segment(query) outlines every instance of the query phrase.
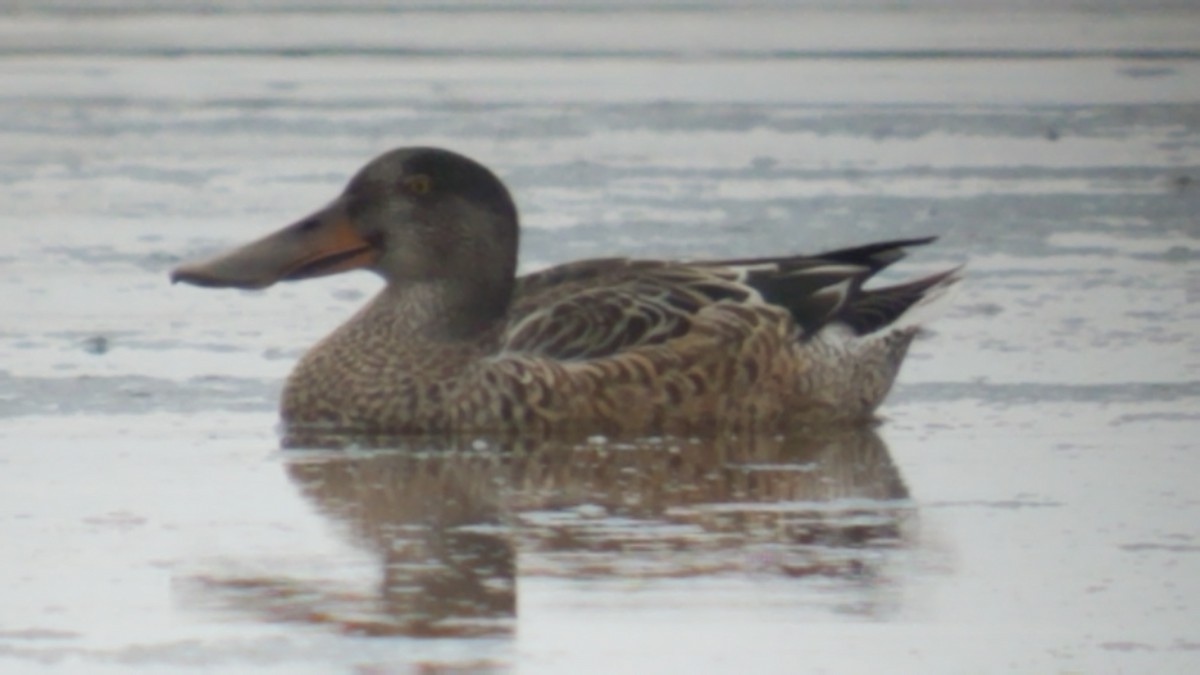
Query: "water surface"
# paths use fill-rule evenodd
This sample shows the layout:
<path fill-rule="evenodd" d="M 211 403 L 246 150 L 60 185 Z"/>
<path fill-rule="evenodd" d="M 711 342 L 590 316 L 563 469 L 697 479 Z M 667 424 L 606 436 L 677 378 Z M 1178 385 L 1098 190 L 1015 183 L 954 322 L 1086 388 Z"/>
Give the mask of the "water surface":
<path fill-rule="evenodd" d="M 1029 6 L 1013 12 L 922 3 L 907 13 L 878 7 L 669 5 L 617 16 L 548 3 L 518 11 L 446 10 L 218 3 L 211 12 L 117 1 L 111 14 L 80 13 L 64 2 L 0 14 L 0 195 L 0 533 L 8 544 L 0 560 L 0 670 L 69 671 L 407 672 L 411 670 L 610 672 L 614 670 L 720 672 L 1187 672 L 1200 666 L 1200 506 L 1193 493 L 1200 454 L 1200 20 L 1187 8 Z M 890 274 L 895 279 L 969 262 L 969 277 L 954 304 L 915 345 L 877 430 L 844 435 L 328 454 L 280 452 L 275 429 L 279 385 L 299 354 L 376 292 L 377 280 L 354 274 L 251 293 L 170 287 L 165 274 L 176 262 L 248 240 L 323 205 L 363 162 L 391 146 L 441 144 L 484 160 L 510 184 L 524 215 L 523 270 L 594 255 L 733 256 L 816 250 L 886 238 L 941 235 Z"/>

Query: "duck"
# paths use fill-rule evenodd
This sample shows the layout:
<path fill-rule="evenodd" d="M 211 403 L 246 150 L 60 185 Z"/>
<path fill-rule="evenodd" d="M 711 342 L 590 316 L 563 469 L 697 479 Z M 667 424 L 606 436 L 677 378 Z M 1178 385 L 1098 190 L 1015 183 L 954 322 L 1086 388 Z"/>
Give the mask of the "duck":
<path fill-rule="evenodd" d="M 217 256 L 178 265 L 170 280 L 201 287 L 255 289 L 365 268 L 383 278 L 384 286 L 362 309 L 301 356 L 284 384 L 279 408 L 285 439 L 352 439 L 489 434 L 663 436 L 872 424 L 927 313 L 961 278 L 961 267 L 874 289 L 865 283 L 914 247 L 932 243 L 936 237 L 897 239 L 810 255 L 683 261 L 617 257 L 569 262 L 518 276 L 519 221 L 514 198 L 494 172 L 472 158 L 438 147 L 405 147 L 386 152 L 361 168 L 331 203 L 284 228 Z"/>

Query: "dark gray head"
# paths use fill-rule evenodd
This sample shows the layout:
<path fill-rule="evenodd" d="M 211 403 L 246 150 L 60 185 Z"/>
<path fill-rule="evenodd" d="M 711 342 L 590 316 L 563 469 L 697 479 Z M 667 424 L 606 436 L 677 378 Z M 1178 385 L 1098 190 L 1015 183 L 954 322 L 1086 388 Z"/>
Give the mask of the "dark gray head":
<path fill-rule="evenodd" d="M 208 261 L 180 266 L 172 273 L 173 280 L 209 286 L 261 288 L 280 280 L 294 280 L 322 276 L 360 267 L 378 272 L 391 285 L 442 281 L 467 311 L 480 313 L 479 319 L 491 320 L 505 313 L 514 286 L 518 243 L 518 218 L 514 202 L 501 181 L 486 167 L 464 156 L 439 148 L 415 147 L 393 150 L 371 161 L 353 177 L 341 195 L 325 208 L 269 236 Z"/>
<path fill-rule="evenodd" d="M 484 275 L 491 286 L 515 275 L 518 232 L 516 207 L 506 188 L 490 170 L 467 157 L 439 148 L 405 148 L 388 152 L 369 163 L 354 176 L 342 195 L 346 212 L 362 238 L 382 252 L 373 267 L 389 281 L 444 279 L 460 280 Z"/>

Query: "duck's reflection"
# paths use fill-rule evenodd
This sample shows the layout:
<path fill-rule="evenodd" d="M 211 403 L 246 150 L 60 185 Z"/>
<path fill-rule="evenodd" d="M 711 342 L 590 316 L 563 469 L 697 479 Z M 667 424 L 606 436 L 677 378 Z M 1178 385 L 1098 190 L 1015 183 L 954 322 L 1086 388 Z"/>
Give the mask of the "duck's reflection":
<path fill-rule="evenodd" d="M 372 610 L 355 609 L 356 621 L 336 621 L 341 626 L 369 633 L 421 635 L 474 635 L 509 631 L 516 613 L 518 554 L 521 576 L 648 578 L 743 573 L 850 579 L 853 584 L 876 585 L 888 558 L 879 551 L 903 544 L 910 513 L 906 489 L 880 437 L 865 428 L 817 437 L 785 436 L 579 444 L 529 443 L 481 444 L 461 449 L 401 449 L 368 453 L 295 454 L 286 465 L 291 479 L 315 506 L 379 559 L 384 572 Z"/>
<path fill-rule="evenodd" d="M 296 458 L 287 465 L 290 477 L 322 513 L 347 526 L 354 540 L 372 550 L 382 560 L 382 579 L 378 593 L 383 616 L 375 631 L 427 635 L 464 635 L 508 630 L 508 621 L 515 613 L 515 560 L 512 539 L 504 523 L 499 487 L 509 458 L 496 452 L 428 451 L 417 449 L 398 449 L 362 455 L 326 454 Z"/>

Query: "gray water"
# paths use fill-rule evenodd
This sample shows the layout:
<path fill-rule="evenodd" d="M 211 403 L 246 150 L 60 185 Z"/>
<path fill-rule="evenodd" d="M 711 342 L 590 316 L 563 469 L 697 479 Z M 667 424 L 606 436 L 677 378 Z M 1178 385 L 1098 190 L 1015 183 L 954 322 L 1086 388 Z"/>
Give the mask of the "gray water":
<path fill-rule="evenodd" d="M 668 672 L 1190 672 L 1200 667 L 1200 504 L 1194 496 L 1200 453 L 1200 15 L 1183 3 L 1055 3 L 873 5 L 667 3 L 618 11 L 548 2 L 495 11 L 468 4 L 390 9 L 382 3 L 111 3 L 9 3 L 0 18 L 0 420 L 0 665 L 3 671 L 474 672 Z M 166 272 L 179 261 L 249 240 L 325 204 L 361 164 L 391 146 L 441 144 L 480 159 L 507 180 L 523 210 L 522 269 L 595 256 L 713 257 L 811 251 L 881 239 L 936 234 L 942 239 L 896 267 L 892 280 L 967 262 L 968 281 L 913 351 L 876 431 L 829 438 L 754 438 L 392 454 L 280 452 L 275 429 L 279 385 L 300 353 L 352 313 L 379 285 L 360 273 L 247 293 L 170 287 Z"/>

